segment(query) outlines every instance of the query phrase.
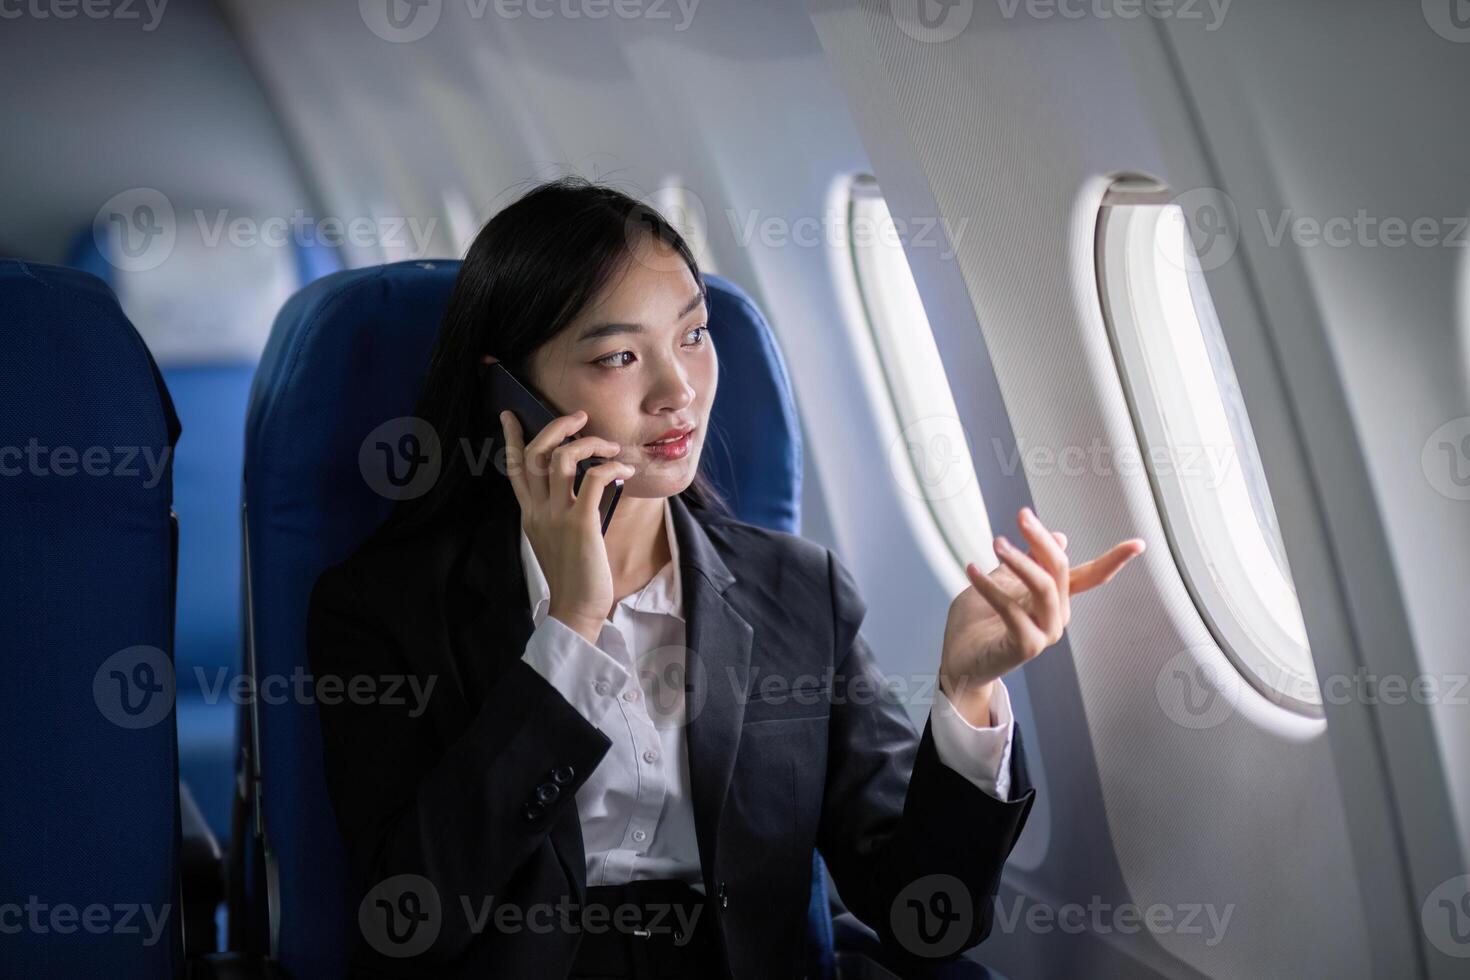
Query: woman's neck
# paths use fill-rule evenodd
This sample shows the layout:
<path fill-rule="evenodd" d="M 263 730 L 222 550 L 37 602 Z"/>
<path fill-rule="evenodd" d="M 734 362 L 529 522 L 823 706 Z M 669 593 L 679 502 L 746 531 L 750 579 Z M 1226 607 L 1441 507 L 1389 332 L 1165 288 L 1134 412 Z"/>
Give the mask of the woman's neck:
<path fill-rule="evenodd" d="M 672 558 L 664 528 L 665 497 L 630 497 L 625 495 L 620 499 L 604 540 L 616 592 L 620 596 L 626 593 L 617 590 L 619 583 L 632 583 L 631 592 L 645 583 Z"/>

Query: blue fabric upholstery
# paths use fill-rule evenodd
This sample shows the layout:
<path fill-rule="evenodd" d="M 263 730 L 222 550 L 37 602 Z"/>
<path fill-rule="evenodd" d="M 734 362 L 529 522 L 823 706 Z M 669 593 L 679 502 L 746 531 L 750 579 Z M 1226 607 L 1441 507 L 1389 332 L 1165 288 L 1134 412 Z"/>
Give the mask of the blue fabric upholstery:
<path fill-rule="evenodd" d="M 336 274 L 318 281 L 295 295 L 278 316 L 251 394 L 246 445 L 246 495 L 257 673 L 286 675 L 305 663 L 305 622 L 310 591 L 322 568 L 348 557 L 386 516 L 393 504 L 370 489 L 359 470 L 358 453 L 364 437 L 381 423 L 412 412 L 429 352 L 460 264 L 456 261 L 402 263 Z M 311 706 L 261 704 L 259 721 L 265 835 L 279 869 L 279 958 L 292 976 L 330 979 L 340 975 L 356 929 L 343 855 L 323 781 L 318 723 Z M 723 367 L 710 432 L 723 434 L 705 452 L 703 468 L 745 520 L 795 532 L 799 526 L 802 452 L 794 402 L 782 360 L 769 329 L 749 299 L 728 281 L 709 276 L 712 335 Z M 831 966 L 830 922 L 820 863 L 814 855 L 816 960 Z"/>
<path fill-rule="evenodd" d="M 181 952 L 177 895 L 179 846 L 177 760 L 171 678 L 174 550 L 169 463 L 180 425 L 153 359 L 104 282 L 76 270 L 0 260 L 0 328 L 4 333 L 0 372 L 0 539 L 6 546 L 0 569 L 0 622 L 5 626 L 5 680 L 0 686 L 0 786 L 7 788 L 0 812 L 0 896 L 26 904 L 33 895 L 43 905 L 18 934 L 0 935 L 0 971 L 8 976 L 157 978 L 180 975 Z M 160 933 L 151 928 L 141 910 L 168 917 Z M 104 922 L 139 929 L 95 928 Z"/>
<path fill-rule="evenodd" d="M 256 364 L 232 356 L 210 361 L 163 362 L 160 366 L 178 414 L 187 425 L 175 452 L 174 501 L 180 527 L 175 657 L 177 666 L 180 770 L 213 833 L 222 842 L 228 842 L 238 749 L 234 684 L 242 672 L 240 491 L 246 406 Z M 156 274 L 156 270 L 130 273 L 106 260 L 90 227 L 81 230 L 72 243 L 66 264 L 93 273 L 115 289 L 145 297 L 170 296 L 186 284 Z M 316 242 L 293 248 L 293 268 L 302 285 L 341 268 L 336 250 Z M 208 292 L 210 283 L 201 282 L 191 288 Z"/>

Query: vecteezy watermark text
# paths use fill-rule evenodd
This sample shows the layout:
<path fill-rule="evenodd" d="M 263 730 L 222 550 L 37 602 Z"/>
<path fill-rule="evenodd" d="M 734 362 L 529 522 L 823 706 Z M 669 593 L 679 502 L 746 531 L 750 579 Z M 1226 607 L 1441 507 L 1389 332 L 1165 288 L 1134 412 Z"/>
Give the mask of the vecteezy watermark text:
<path fill-rule="evenodd" d="M 143 947 L 153 947 L 163 936 L 173 906 L 166 904 L 156 907 L 147 903 L 91 903 L 81 907 L 69 902 L 48 902 L 36 895 L 29 895 L 24 902 L 0 902 L 0 935 L 72 935 L 79 932 L 95 935 L 136 935 Z"/>
<path fill-rule="evenodd" d="M 25 18 L 40 20 L 73 20 L 79 16 L 92 20 L 139 21 L 144 32 L 153 32 L 161 22 L 168 0 L 0 0 L 0 20 L 13 20 Z"/>
<path fill-rule="evenodd" d="M 554 901 L 523 903 L 500 900 L 494 895 L 459 894 L 456 901 L 447 903 L 432 881 L 420 875 L 407 873 L 389 877 L 368 891 L 359 905 L 358 922 L 362 935 L 373 948 L 387 957 L 404 958 L 420 955 L 432 946 L 451 914 L 462 915 L 466 931 L 476 936 L 490 930 L 500 933 L 602 933 L 612 930 L 648 938 L 656 934 L 667 935 L 676 946 L 688 945 L 704 908 L 702 903 L 661 902 L 578 905 L 569 894 Z"/>
<path fill-rule="evenodd" d="M 469 19 L 479 21 L 489 16 L 512 21 L 523 19 L 538 21 L 556 20 L 575 21 L 634 20 L 671 23 L 673 32 L 682 33 L 690 27 L 701 0 L 463 0 L 464 12 Z M 435 29 L 444 11 L 444 0 L 358 0 L 359 14 L 366 27 L 376 36 L 391 43 L 408 43 L 422 39 Z"/>
<path fill-rule="evenodd" d="M 0 478 L 27 476 L 67 478 L 77 476 L 99 477 L 144 478 L 142 485 L 149 490 L 156 487 L 167 471 L 173 447 L 137 446 L 53 446 L 42 444 L 38 437 L 31 437 L 24 446 L 0 446 Z"/>

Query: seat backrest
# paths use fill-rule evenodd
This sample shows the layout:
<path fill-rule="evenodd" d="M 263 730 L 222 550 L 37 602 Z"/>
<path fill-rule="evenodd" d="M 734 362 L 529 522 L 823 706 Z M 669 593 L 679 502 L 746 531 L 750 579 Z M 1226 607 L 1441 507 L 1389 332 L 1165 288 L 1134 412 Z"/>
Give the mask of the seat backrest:
<path fill-rule="evenodd" d="M 181 975 L 181 910 L 178 903 L 178 788 L 172 654 L 175 541 L 171 511 L 171 455 L 180 430 L 169 396 L 151 356 L 104 282 L 77 270 L 0 261 L 0 542 L 0 623 L 5 624 L 0 709 L 0 895 L 42 906 L 23 917 L 20 933 L 0 934 L 0 962 L 6 975 L 61 978 L 92 975 L 157 978 Z"/>
<path fill-rule="evenodd" d="M 348 557 L 386 517 L 393 504 L 365 481 L 358 456 L 368 434 L 387 421 L 412 414 L 430 350 L 459 268 L 458 261 L 414 261 L 340 273 L 319 280 L 292 297 L 277 319 L 252 390 L 246 441 L 247 554 L 254 668 L 259 675 L 287 675 L 306 666 L 305 627 L 309 594 L 322 569 Z M 310 704 L 258 704 L 257 708 L 263 835 L 275 868 L 265 868 L 277 925 L 272 949 L 292 976 L 339 977 L 356 934 L 355 901 L 323 777 L 318 721 Z M 703 468 L 742 519 L 793 532 L 798 530 L 802 456 L 797 416 L 784 364 L 766 323 L 746 295 L 724 279 L 708 276 L 710 318 L 722 368 Z"/>

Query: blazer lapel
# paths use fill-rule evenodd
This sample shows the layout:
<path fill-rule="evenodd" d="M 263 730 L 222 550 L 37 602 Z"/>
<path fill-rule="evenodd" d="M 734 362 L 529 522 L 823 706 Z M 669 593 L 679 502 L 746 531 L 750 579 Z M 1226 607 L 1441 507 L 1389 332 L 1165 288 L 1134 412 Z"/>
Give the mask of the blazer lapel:
<path fill-rule="evenodd" d="M 754 630 L 725 599 L 724 593 L 736 580 L 702 527 L 679 496 L 671 498 L 671 512 L 680 549 L 680 570 L 686 616 L 686 736 L 697 839 L 708 896 L 716 895 L 714 873 L 720 820 L 733 771 L 743 719 Z"/>
<path fill-rule="evenodd" d="M 713 896 L 719 822 L 732 776 L 744 712 L 754 629 L 726 600 L 723 594 L 736 580 L 706 532 L 680 496 L 670 498 L 671 513 L 680 551 L 680 576 L 686 623 L 686 737 L 698 848 L 708 894 Z M 519 514 L 510 511 L 492 516 L 475 530 L 463 573 L 468 604 L 455 613 L 455 665 L 466 693 L 467 710 L 473 712 L 498 674 L 509 665 L 503 658 L 518 657 L 534 629 L 519 552 Z M 578 904 L 585 901 L 586 855 L 575 798 L 548 836 L 574 887 Z"/>

